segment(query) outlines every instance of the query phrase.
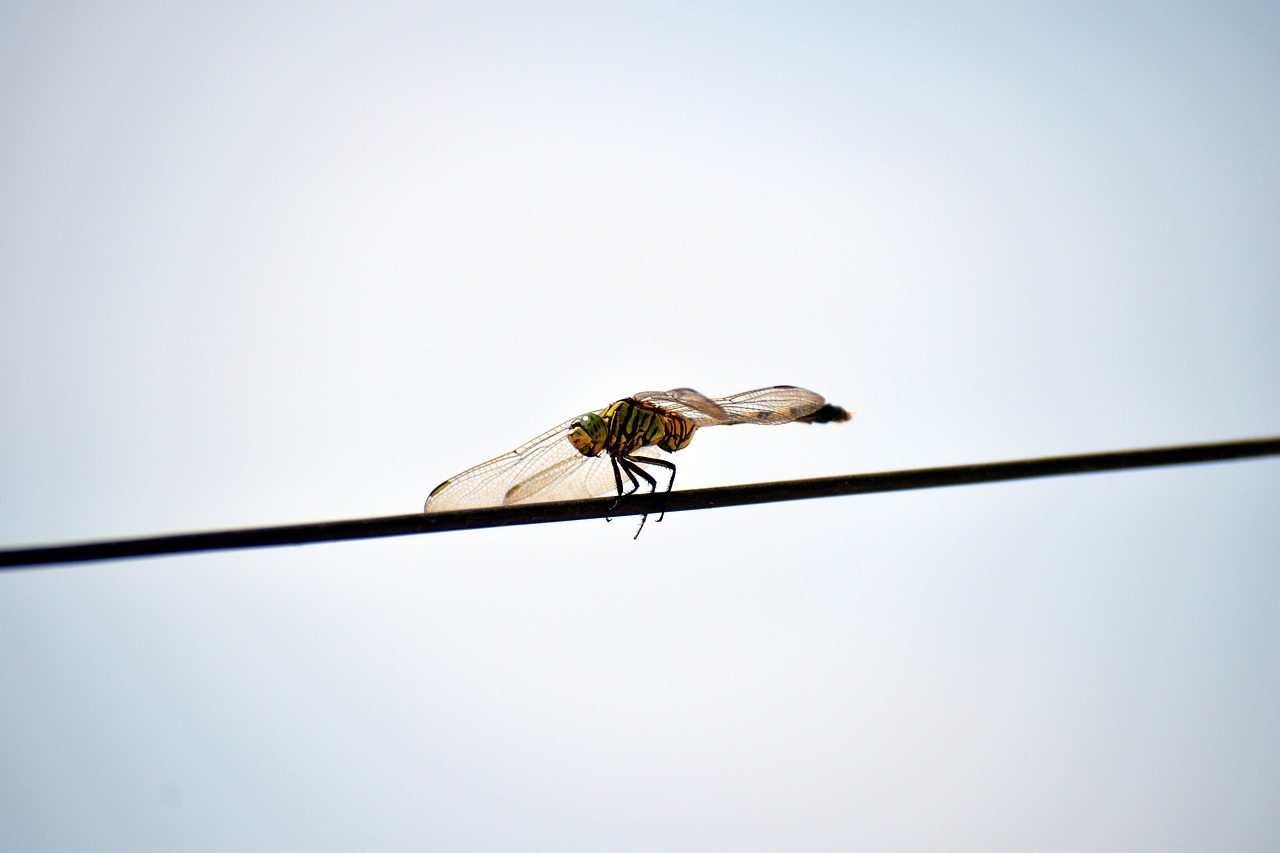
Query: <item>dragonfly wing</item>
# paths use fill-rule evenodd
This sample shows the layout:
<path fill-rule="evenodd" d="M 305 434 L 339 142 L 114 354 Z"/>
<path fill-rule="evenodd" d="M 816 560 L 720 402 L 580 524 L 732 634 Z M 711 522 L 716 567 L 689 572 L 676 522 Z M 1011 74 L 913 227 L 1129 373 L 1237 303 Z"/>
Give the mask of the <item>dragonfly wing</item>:
<path fill-rule="evenodd" d="M 694 389 L 685 387 L 669 390 L 665 395 L 691 410 L 717 421 L 725 420 L 729 415 L 716 401 L 702 394 Z"/>
<path fill-rule="evenodd" d="M 533 473 L 530 477 L 513 485 L 508 491 L 503 502 L 507 504 L 585 499 L 600 496 L 614 490 L 611 464 L 608 456 L 592 457 L 584 456 L 574 449 L 574 455 Z"/>
<path fill-rule="evenodd" d="M 584 499 L 617 494 L 617 481 L 609 455 L 604 453 L 597 457 L 584 457 L 579 454 L 577 459 L 544 470 L 512 488 L 507 503 Z M 656 446 L 647 446 L 631 452 L 629 456 L 643 463 L 645 459 L 663 458 L 670 455 Z M 621 474 L 624 494 L 632 491 L 630 480 L 626 474 Z"/>
<path fill-rule="evenodd" d="M 771 386 L 712 400 L 691 389 L 676 389 L 666 392 L 645 392 L 634 397 L 655 403 L 667 411 L 683 416 L 698 426 L 705 426 L 744 423 L 769 424 L 784 424 L 805 417 L 819 410 L 826 403 L 823 397 L 809 390 L 793 386 Z"/>
<path fill-rule="evenodd" d="M 574 418 L 544 433 L 510 452 L 469 469 L 447 480 L 432 491 L 424 508 L 427 512 L 491 506 L 530 500 L 554 500 L 563 498 L 542 495 L 556 479 L 571 475 L 575 461 L 591 462 L 590 458 L 582 456 L 568 441 L 568 433 L 578 419 Z"/>
<path fill-rule="evenodd" d="M 783 424 L 807 416 L 821 408 L 826 403 L 822 396 L 806 389 L 793 386 L 774 386 L 740 393 L 716 400 L 733 419 L 732 423 Z"/>
<path fill-rule="evenodd" d="M 679 388 L 664 392 L 648 391 L 633 395 L 633 399 L 655 404 L 665 411 L 680 415 L 697 426 L 708 426 L 732 422 L 728 413 L 714 400 L 691 388 Z"/>

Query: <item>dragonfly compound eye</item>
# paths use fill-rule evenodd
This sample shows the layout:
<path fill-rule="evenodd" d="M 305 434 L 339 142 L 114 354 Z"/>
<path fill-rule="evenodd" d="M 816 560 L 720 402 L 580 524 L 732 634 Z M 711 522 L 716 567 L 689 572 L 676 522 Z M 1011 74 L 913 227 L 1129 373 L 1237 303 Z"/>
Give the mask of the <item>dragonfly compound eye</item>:
<path fill-rule="evenodd" d="M 588 413 L 573 423 L 568 435 L 568 440 L 582 455 L 593 457 L 598 455 L 602 451 L 608 435 L 608 428 L 604 419 L 595 413 Z"/>

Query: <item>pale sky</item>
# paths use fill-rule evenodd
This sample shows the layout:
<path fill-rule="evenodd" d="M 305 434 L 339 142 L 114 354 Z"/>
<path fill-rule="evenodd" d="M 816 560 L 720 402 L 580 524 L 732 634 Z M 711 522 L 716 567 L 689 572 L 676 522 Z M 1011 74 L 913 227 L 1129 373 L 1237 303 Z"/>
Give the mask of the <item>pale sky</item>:
<path fill-rule="evenodd" d="M 674 458 L 684 488 L 1280 435 L 1280 7 L 1272 3 L 611 3 L 0 3 L 0 547 L 415 512 L 434 485 L 565 420 L 638 391 L 690 386 L 715 396 L 778 383 L 807 386 L 859 414 L 847 425 L 708 428 Z M 0 574 L 0 849 L 1255 849 L 1280 847 L 1280 461 L 1267 460 L 668 515 L 633 542 L 630 518 L 88 565 Z"/>

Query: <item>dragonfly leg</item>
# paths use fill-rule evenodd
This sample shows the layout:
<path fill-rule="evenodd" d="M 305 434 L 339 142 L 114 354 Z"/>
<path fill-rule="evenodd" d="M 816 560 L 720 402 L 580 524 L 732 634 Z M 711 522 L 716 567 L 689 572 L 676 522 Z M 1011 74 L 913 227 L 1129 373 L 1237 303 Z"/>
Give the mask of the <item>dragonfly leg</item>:
<path fill-rule="evenodd" d="M 640 487 L 639 479 L 643 479 L 649 485 L 651 492 L 656 491 L 657 482 L 655 478 L 637 464 L 637 460 L 631 457 L 621 456 L 616 458 L 615 464 L 620 465 L 627 474 L 633 485 L 632 491 L 627 494 L 634 494 L 639 491 Z M 647 512 L 642 515 L 641 522 L 633 539 L 637 538 L 647 519 Z"/>
<path fill-rule="evenodd" d="M 670 478 L 667 486 L 664 490 L 664 494 L 668 493 L 673 489 L 676 466 L 672 462 L 662 459 L 647 457 L 634 459 L 634 462 L 642 464 L 654 465 L 670 470 Z M 649 481 L 654 492 L 656 492 L 656 481 L 643 472 Z M 658 522 L 662 521 L 665 515 L 665 500 L 664 506 L 659 515 Z"/>
<path fill-rule="evenodd" d="M 625 494 L 619 465 L 617 457 L 611 455 L 610 460 L 615 479 L 618 500 L 613 503 L 611 510 L 616 509 L 621 498 Z M 606 521 L 612 521 L 611 517 L 606 516 Z"/>
<path fill-rule="evenodd" d="M 656 481 L 645 472 L 634 465 L 629 458 L 610 455 L 610 459 L 615 477 L 618 500 L 614 504 L 612 508 L 616 509 L 623 497 L 633 494 L 640 489 L 640 482 L 636 475 L 638 474 L 650 484 L 651 489 L 656 488 Z M 627 475 L 631 487 L 629 491 L 625 487 L 621 476 L 624 471 Z"/>

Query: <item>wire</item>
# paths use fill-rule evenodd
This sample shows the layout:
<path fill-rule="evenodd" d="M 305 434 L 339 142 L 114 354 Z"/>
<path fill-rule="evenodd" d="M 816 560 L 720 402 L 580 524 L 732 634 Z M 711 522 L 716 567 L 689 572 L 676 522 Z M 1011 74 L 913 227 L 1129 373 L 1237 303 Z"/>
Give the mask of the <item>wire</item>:
<path fill-rule="evenodd" d="M 206 551 L 251 548 L 408 535 L 435 532 L 715 508 L 800 499 L 907 490 L 1139 468 L 1235 460 L 1280 454 L 1280 436 L 1218 443 L 1143 449 L 753 484 L 565 502 L 524 504 L 465 510 L 179 534 L 0 550 L 0 570 L 68 563 Z"/>

